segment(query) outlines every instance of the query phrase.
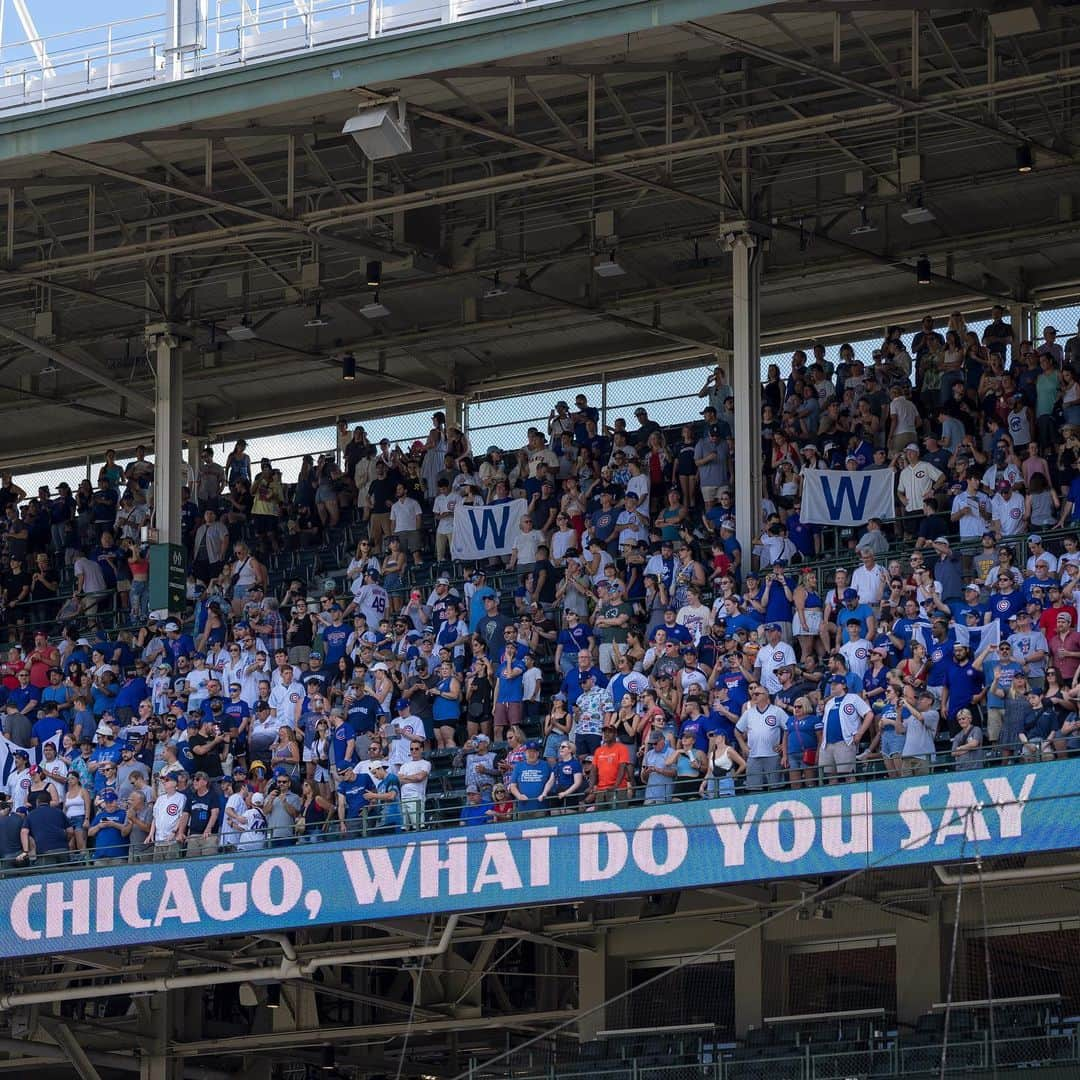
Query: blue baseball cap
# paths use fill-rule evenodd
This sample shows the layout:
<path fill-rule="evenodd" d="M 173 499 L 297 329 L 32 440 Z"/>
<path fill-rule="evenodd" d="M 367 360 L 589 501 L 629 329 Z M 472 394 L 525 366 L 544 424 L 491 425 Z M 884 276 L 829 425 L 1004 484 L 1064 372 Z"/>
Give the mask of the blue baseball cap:
<path fill-rule="evenodd" d="M 273 775 L 275 778 L 280 777 L 289 777 L 289 770 L 283 766 L 276 766 L 273 771 Z"/>
<path fill-rule="evenodd" d="M 411 707 L 411 701 L 407 698 L 398 698 L 394 706 L 399 710 L 406 707 Z"/>
<path fill-rule="evenodd" d="M 541 748 L 541 743 L 537 740 L 530 740 L 525 743 L 525 750 L 535 750 L 539 751 Z"/>
<path fill-rule="evenodd" d="M 111 789 L 107 789 L 103 791 L 102 796 L 103 800 L 107 802 L 112 801 L 116 801 L 117 797 L 116 791 Z"/>

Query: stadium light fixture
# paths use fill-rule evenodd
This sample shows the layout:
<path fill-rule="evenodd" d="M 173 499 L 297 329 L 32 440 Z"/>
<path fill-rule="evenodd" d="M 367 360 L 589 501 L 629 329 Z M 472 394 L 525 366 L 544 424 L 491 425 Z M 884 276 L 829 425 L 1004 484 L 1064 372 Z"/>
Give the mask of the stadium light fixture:
<path fill-rule="evenodd" d="M 321 300 L 315 299 L 313 306 L 312 316 L 305 322 L 305 328 L 320 328 L 329 325 L 330 320 L 322 316 Z"/>
<path fill-rule="evenodd" d="M 381 303 L 380 298 L 379 290 L 376 290 L 372 302 L 360 308 L 360 314 L 366 319 L 371 320 L 383 318 L 387 317 L 391 314 L 390 309 Z"/>
<path fill-rule="evenodd" d="M 1034 164 L 1032 148 L 1029 143 L 1023 143 L 1016 147 L 1016 166 L 1018 173 L 1025 174 L 1032 172 Z"/>
<path fill-rule="evenodd" d="M 626 271 L 616 260 L 616 252 L 613 250 L 608 261 L 601 261 L 596 264 L 595 268 L 595 273 L 599 276 L 607 278 L 626 275 Z"/>
<path fill-rule="evenodd" d="M 368 159 L 375 161 L 411 152 L 411 135 L 406 117 L 404 101 L 397 100 L 363 108 L 345 122 L 342 134 L 351 136 Z"/>
<path fill-rule="evenodd" d="M 367 263 L 366 274 L 366 283 L 368 287 L 377 288 L 381 285 L 382 263 L 377 260 L 372 260 Z"/>
<path fill-rule="evenodd" d="M 930 285 L 932 280 L 931 263 L 929 258 L 925 253 L 918 258 L 916 265 L 916 282 L 920 285 Z"/>
<path fill-rule="evenodd" d="M 256 334 L 250 323 L 250 319 L 248 315 L 244 315 L 239 325 L 229 328 L 227 333 L 231 340 L 236 341 L 247 341 L 255 339 Z"/>
<path fill-rule="evenodd" d="M 281 990 L 279 984 L 273 983 L 266 986 L 266 998 L 265 1003 L 267 1008 L 276 1009 L 280 1007 L 281 1001 Z"/>
<path fill-rule="evenodd" d="M 321 1049 L 320 1070 L 328 1072 L 335 1070 L 335 1049 L 333 1044 L 323 1044 Z"/>
<path fill-rule="evenodd" d="M 342 379 L 345 381 L 354 381 L 356 377 L 356 360 L 354 354 L 348 353 L 343 356 L 341 361 L 342 371 Z"/>

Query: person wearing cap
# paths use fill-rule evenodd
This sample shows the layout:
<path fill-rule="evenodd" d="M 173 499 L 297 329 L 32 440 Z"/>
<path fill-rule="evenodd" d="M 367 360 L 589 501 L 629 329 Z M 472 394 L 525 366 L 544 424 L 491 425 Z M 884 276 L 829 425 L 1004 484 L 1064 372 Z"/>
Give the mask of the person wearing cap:
<path fill-rule="evenodd" d="M 746 762 L 746 788 L 750 791 L 779 788 L 783 781 L 783 770 L 788 767 L 787 752 L 787 731 L 789 717 L 785 710 L 771 701 L 768 691 L 759 680 L 751 679 L 748 686 L 749 700 L 734 729 L 742 757 Z"/>
<path fill-rule="evenodd" d="M 694 462 L 698 475 L 698 481 L 706 513 L 718 503 L 719 489 L 727 480 L 729 456 L 728 442 L 719 423 L 714 423 L 708 427 L 703 437 L 698 440 L 694 447 Z"/>
<path fill-rule="evenodd" d="M 942 489 L 946 483 L 947 477 L 930 462 L 920 460 L 918 443 L 912 441 L 904 445 L 902 454 L 897 455 L 893 466 L 899 470 L 897 497 L 907 515 L 922 514 L 925 497 L 932 491 Z"/>
<path fill-rule="evenodd" d="M 780 691 L 781 685 L 777 675 L 778 669 L 797 664 L 797 659 L 792 646 L 782 639 L 782 628 L 780 622 L 770 622 L 764 625 L 765 643 L 759 650 L 753 665 L 755 677 L 759 678 L 769 693 L 774 694 Z"/>
<path fill-rule="evenodd" d="M 16 746 L 10 751 L 14 764 L 5 786 L 6 793 L 11 802 L 13 813 L 28 804 L 28 798 L 32 779 L 29 766 L 30 756 L 30 751 L 22 747 Z"/>
<path fill-rule="evenodd" d="M 370 773 L 375 789 L 364 795 L 369 808 L 369 832 L 382 833 L 399 831 L 403 826 L 403 814 L 400 779 L 385 760 L 375 760 L 370 763 Z"/>
<path fill-rule="evenodd" d="M 837 675 L 830 680 L 828 698 L 823 707 L 817 761 L 823 777 L 827 778 L 829 784 L 839 783 L 841 779 L 853 780 L 859 743 L 874 722 L 873 711 L 862 695 L 849 692 L 846 677 Z"/>
<path fill-rule="evenodd" d="M 153 820 L 146 844 L 153 845 L 153 857 L 155 861 L 177 859 L 181 853 L 181 846 L 186 837 L 188 820 L 187 797 L 177 790 L 177 773 L 171 769 L 164 769 L 160 774 L 162 791 L 155 800 L 153 806 Z"/>
<path fill-rule="evenodd" d="M 1056 611 L 1054 628 L 1048 639 L 1048 649 L 1062 682 L 1071 687 L 1080 665 L 1080 634 L 1074 624 L 1074 615 L 1072 610 L 1061 608 Z"/>
<path fill-rule="evenodd" d="M 601 743 L 592 753 L 590 768 L 591 793 L 587 800 L 593 802 L 597 809 L 616 808 L 627 805 L 633 792 L 633 774 L 629 747 L 616 739 L 617 731 L 610 717 L 604 722 L 601 733 Z"/>
<path fill-rule="evenodd" d="M 88 837 L 94 839 L 93 854 L 95 864 L 106 865 L 127 861 L 129 852 L 129 836 L 132 830 L 126 809 L 121 808 L 116 790 L 108 787 L 101 795 L 101 808 L 93 818 L 87 831 Z"/>
<path fill-rule="evenodd" d="M 397 776 L 400 786 L 400 802 L 403 821 L 403 827 L 406 831 L 423 829 L 425 824 L 425 810 L 427 794 L 427 786 L 431 771 L 431 763 L 424 758 L 424 743 L 421 738 L 415 737 L 408 742 L 409 757 L 405 762 L 397 766 Z"/>
<path fill-rule="evenodd" d="M 677 771 L 674 751 L 668 744 L 666 735 L 662 729 L 656 729 L 651 732 L 639 772 L 639 777 L 644 785 L 644 805 L 652 805 L 670 802 L 674 792 Z"/>
<path fill-rule="evenodd" d="M 73 839 L 73 829 L 62 810 L 51 804 L 48 793 L 40 792 L 36 800 L 21 808 L 16 812 L 25 814 L 20 835 L 21 851 L 15 860 L 18 866 L 28 863 L 32 853 L 36 856 L 36 866 L 61 865 L 70 862 L 69 850 Z"/>
<path fill-rule="evenodd" d="M 988 695 L 983 666 L 990 653 L 998 651 L 991 645 L 987 645 L 975 657 L 969 644 L 957 640 L 953 643 L 950 657 L 945 657 L 940 697 L 940 715 L 948 720 L 950 737 L 958 730 L 957 714 L 962 708 L 971 710 L 976 723 L 983 727 L 982 709 Z"/>
<path fill-rule="evenodd" d="M 1022 665 L 1028 678 L 1029 687 L 1041 691 L 1045 681 L 1046 661 L 1049 650 L 1049 644 L 1041 629 L 1033 627 L 1031 616 L 1028 611 L 1021 609 L 1016 612 L 1012 631 L 1007 639 L 1012 648 L 1014 658 Z"/>
<path fill-rule="evenodd" d="M 508 791 L 517 804 L 515 809 L 518 817 L 534 817 L 544 812 L 543 800 L 553 773 L 551 764 L 541 757 L 541 743 L 537 740 L 529 740 L 525 745 L 525 760 L 517 762 L 509 774 L 507 785 Z"/>
<path fill-rule="evenodd" d="M 991 500 L 991 527 L 998 538 L 1019 536 L 1027 526 L 1025 499 L 1016 489 L 1011 480 L 1005 476 L 1000 476 L 997 481 L 997 490 Z"/>
<path fill-rule="evenodd" d="M 258 850 L 265 846 L 266 836 L 266 820 L 263 808 L 265 800 L 263 793 L 245 787 L 240 795 L 242 810 L 233 810 L 226 806 L 226 819 L 233 828 L 236 838 L 232 845 L 236 851 Z"/>
<path fill-rule="evenodd" d="M 985 534 L 991 515 L 991 500 L 982 490 L 978 475 L 973 471 L 966 478 L 964 490 L 954 496 L 950 510 L 950 520 L 958 529 L 961 542 L 980 538 Z"/>

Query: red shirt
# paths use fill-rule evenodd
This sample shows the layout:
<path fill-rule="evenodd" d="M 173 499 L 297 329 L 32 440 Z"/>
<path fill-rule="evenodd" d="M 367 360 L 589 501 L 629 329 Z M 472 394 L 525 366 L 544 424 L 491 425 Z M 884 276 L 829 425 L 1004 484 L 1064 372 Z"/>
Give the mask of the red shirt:
<path fill-rule="evenodd" d="M 1080 664 L 1080 657 L 1071 656 L 1067 657 L 1061 655 L 1062 649 L 1080 653 L 1080 633 L 1075 630 L 1071 630 L 1063 637 L 1057 634 L 1047 635 L 1049 651 L 1064 682 L 1071 683 Z"/>

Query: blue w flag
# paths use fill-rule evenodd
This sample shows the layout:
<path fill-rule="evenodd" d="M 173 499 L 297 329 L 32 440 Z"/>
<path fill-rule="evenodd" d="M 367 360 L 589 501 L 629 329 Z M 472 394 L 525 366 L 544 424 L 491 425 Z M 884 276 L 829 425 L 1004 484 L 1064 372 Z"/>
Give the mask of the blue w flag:
<path fill-rule="evenodd" d="M 527 503 L 523 498 L 491 506 L 468 505 L 459 502 L 455 508 L 451 550 L 453 558 L 471 560 L 509 554 L 519 533 L 521 521 L 527 511 Z"/>
<path fill-rule="evenodd" d="M 802 504 L 800 520 L 806 523 L 845 526 L 862 525 L 870 518 L 891 519 L 895 516 L 893 472 L 889 469 L 880 469 L 857 471 L 804 469 L 803 474 Z"/>

